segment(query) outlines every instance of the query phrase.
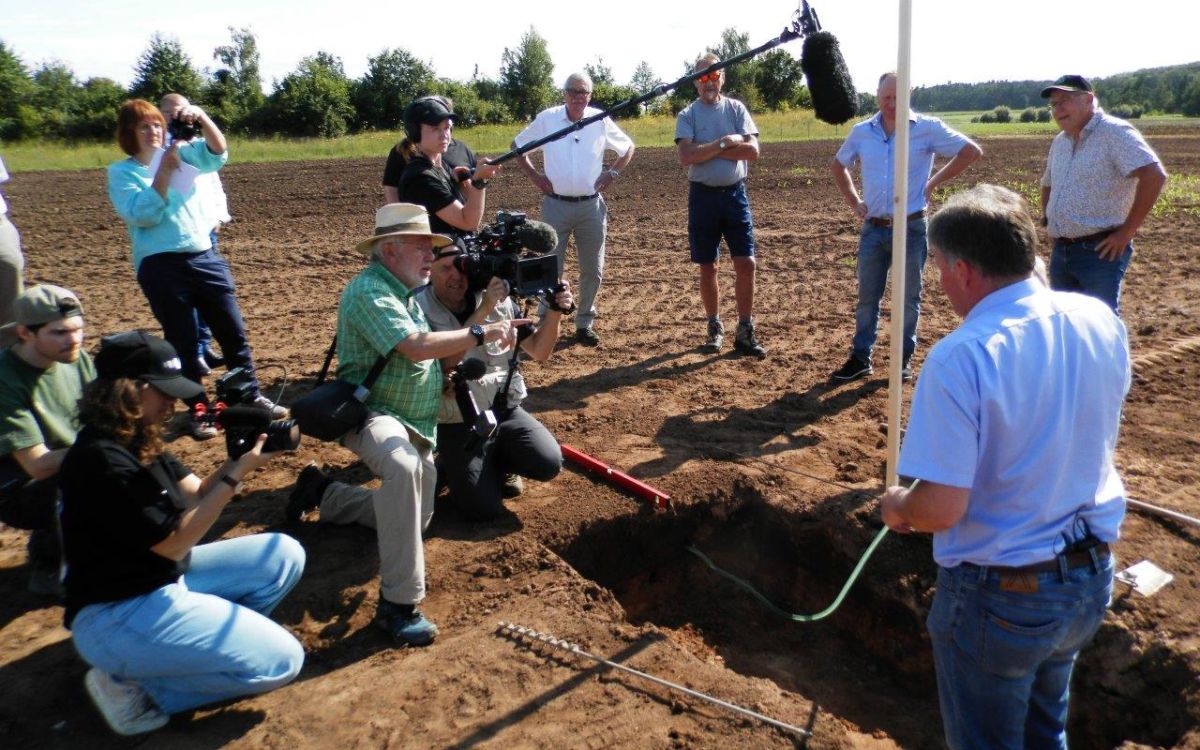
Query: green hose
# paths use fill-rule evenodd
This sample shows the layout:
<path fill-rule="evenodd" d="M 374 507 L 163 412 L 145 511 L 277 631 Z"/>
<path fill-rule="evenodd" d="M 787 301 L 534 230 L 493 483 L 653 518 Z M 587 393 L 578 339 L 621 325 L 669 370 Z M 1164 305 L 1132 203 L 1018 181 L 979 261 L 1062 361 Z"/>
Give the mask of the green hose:
<path fill-rule="evenodd" d="M 774 604 L 747 582 L 716 566 L 709 558 L 696 548 L 689 545 L 686 549 L 697 556 L 711 569 L 746 591 L 772 611 L 795 622 L 814 622 L 822 619 L 833 613 L 841 604 L 853 584 L 857 579 L 866 563 L 889 530 L 885 525 L 874 538 L 858 562 L 836 598 L 827 608 L 815 614 L 805 615 L 789 613 Z"/>

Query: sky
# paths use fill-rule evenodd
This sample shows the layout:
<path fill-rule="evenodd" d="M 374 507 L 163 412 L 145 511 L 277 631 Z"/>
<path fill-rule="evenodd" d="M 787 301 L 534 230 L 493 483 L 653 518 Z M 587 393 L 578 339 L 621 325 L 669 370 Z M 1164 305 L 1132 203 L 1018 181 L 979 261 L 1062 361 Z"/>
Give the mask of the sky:
<path fill-rule="evenodd" d="M 684 67 L 731 26 L 748 35 L 751 48 L 775 39 L 789 23 L 797 4 L 786 0 L 746 0 L 742 2 L 615 0 L 577 5 L 564 0 L 522 0 L 506 4 L 492 0 L 426 0 L 417 3 L 344 0 L 208 0 L 199 3 L 134 0 L 0 0 L 0 39 L 32 69 L 49 60 L 64 61 L 81 81 L 101 75 L 128 86 L 137 60 L 156 31 L 179 41 L 198 69 L 218 67 L 211 51 L 230 42 L 229 27 L 248 27 L 257 37 L 265 86 L 293 71 L 301 58 L 322 50 L 340 57 L 351 79 L 363 75 L 368 57 L 397 46 L 432 64 L 437 76 L 466 81 L 476 72 L 496 78 L 505 48 L 515 48 L 531 26 L 548 42 L 557 84 L 572 72 L 602 59 L 619 83 L 627 83 L 639 62 L 647 61 L 657 76 L 670 83 L 684 74 Z M 911 81 L 915 86 L 993 80 L 1048 80 L 1070 71 L 1091 77 L 1200 60 L 1194 31 L 1200 27 L 1200 4 L 1194 0 L 1011 0 L 993 4 L 970 0 L 914 0 Z M 824 29 L 837 37 L 858 90 L 873 91 L 879 74 L 898 65 L 899 0 L 811 0 Z M 799 58 L 802 41 L 796 40 L 782 46 Z"/>

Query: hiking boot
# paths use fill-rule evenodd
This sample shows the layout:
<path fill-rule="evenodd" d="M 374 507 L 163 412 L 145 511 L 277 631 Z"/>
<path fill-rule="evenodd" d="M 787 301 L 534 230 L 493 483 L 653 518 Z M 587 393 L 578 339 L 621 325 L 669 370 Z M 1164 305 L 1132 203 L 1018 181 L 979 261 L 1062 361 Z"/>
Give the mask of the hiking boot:
<path fill-rule="evenodd" d="M 575 337 L 577 342 L 587 346 L 597 346 L 600 340 L 594 329 L 590 326 L 582 328 L 577 328 Z"/>
<path fill-rule="evenodd" d="M 847 382 L 855 380 L 873 373 L 873 368 L 870 362 L 863 360 L 856 356 L 852 355 L 848 359 L 845 364 L 831 375 L 831 380 L 842 382 Z"/>
<path fill-rule="evenodd" d="M 523 491 L 523 478 L 515 474 L 507 474 L 501 489 L 501 493 L 502 497 L 509 499 L 517 497 L 521 495 Z"/>
<path fill-rule="evenodd" d="M 275 420 L 285 419 L 289 417 L 290 413 L 287 408 L 279 405 L 272 401 L 264 395 L 261 394 L 254 399 L 253 404 L 261 408 L 268 410 L 272 419 Z"/>
<path fill-rule="evenodd" d="M 201 357 L 209 368 L 214 368 L 226 366 L 226 360 L 222 355 L 218 354 L 209 346 L 205 346 L 202 353 Z"/>
<path fill-rule="evenodd" d="M 85 675 L 85 685 L 88 693 L 99 711 L 113 731 L 122 735 L 134 735 L 156 730 L 169 723 L 169 716 L 158 709 L 145 691 L 134 683 L 122 681 L 94 667 Z"/>
<path fill-rule="evenodd" d="M 210 366 L 207 363 L 204 357 L 198 356 L 196 360 L 196 363 L 198 371 L 201 376 L 207 376 L 211 374 L 212 370 Z"/>
<path fill-rule="evenodd" d="M 426 646 L 433 642 L 439 632 L 437 626 L 429 620 L 413 605 L 402 605 L 380 598 L 374 622 L 377 626 L 391 634 L 396 641 L 404 645 L 413 646 Z"/>
<path fill-rule="evenodd" d="M 766 357 L 766 351 L 760 344 L 757 339 L 753 322 L 740 322 L 736 331 L 734 346 L 735 350 L 744 355 L 749 355 L 761 358 Z"/>
<path fill-rule="evenodd" d="M 300 521 L 305 512 L 319 507 L 325 491 L 332 481 L 315 463 L 309 463 L 299 474 L 285 509 L 285 517 L 288 522 L 295 523 Z"/>
<path fill-rule="evenodd" d="M 707 330 L 707 338 L 704 344 L 700 348 L 702 352 L 709 353 L 718 353 L 723 343 L 724 328 L 723 323 L 719 320 L 709 320 Z"/>

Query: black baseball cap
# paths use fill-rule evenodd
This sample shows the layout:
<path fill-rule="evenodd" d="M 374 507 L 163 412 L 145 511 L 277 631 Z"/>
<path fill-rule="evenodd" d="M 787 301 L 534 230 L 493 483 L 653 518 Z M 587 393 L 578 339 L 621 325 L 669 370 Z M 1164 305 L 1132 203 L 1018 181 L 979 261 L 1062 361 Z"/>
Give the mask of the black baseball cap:
<path fill-rule="evenodd" d="M 146 381 L 165 394 L 181 399 L 191 399 L 204 393 L 202 385 L 183 377 L 180 358 L 170 343 L 143 331 L 133 331 L 106 336 L 102 339 L 99 351 L 93 361 L 99 378 L 114 379 L 122 377 Z"/>
<path fill-rule="evenodd" d="M 423 123 L 429 125 L 437 125 L 448 118 L 456 122 L 459 118 L 451 109 L 445 99 L 439 96 L 425 96 L 415 100 L 407 106 L 402 116 L 405 123 Z"/>
<path fill-rule="evenodd" d="M 1058 90 L 1072 92 L 1092 92 L 1093 88 L 1088 80 L 1082 76 L 1073 74 L 1068 74 L 1060 77 L 1052 84 L 1041 91 L 1041 98 L 1048 98 L 1053 90 Z"/>

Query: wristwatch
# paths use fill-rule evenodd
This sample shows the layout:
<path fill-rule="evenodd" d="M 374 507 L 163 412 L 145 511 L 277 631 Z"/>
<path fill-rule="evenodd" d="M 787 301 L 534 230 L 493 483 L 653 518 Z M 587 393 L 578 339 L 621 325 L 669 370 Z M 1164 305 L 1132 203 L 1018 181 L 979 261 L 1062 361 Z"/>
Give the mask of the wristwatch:
<path fill-rule="evenodd" d="M 614 168 L 607 171 L 611 178 L 615 180 L 620 174 L 619 170 Z"/>
<path fill-rule="evenodd" d="M 723 137 L 718 142 L 719 151 L 720 150 L 725 150 L 727 146 L 726 141 Z"/>
<path fill-rule="evenodd" d="M 485 342 L 485 331 L 482 325 L 478 324 L 474 324 L 467 330 L 475 337 L 477 346 L 482 346 Z"/>

